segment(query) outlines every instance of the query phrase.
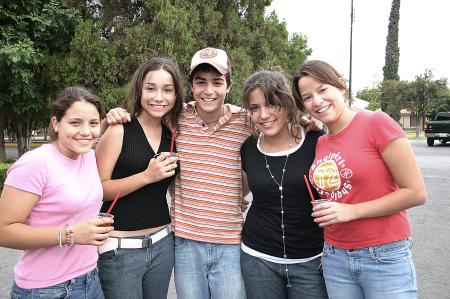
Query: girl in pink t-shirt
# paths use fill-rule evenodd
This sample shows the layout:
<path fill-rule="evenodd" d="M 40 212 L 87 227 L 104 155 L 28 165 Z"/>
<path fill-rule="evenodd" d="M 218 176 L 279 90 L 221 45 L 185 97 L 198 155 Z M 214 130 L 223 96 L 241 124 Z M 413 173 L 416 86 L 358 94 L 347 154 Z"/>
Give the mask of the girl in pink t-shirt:
<path fill-rule="evenodd" d="M 408 141 L 399 125 L 383 112 L 357 112 L 347 107 L 345 97 L 347 93 L 345 82 L 334 68 L 324 61 L 312 60 L 300 66 L 294 76 L 292 88 L 298 107 L 325 123 L 330 131 L 318 140 L 316 148 L 315 159 L 310 169 L 309 178 L 321 197 L 330 201 L 315 206 L 312 213 L 316 223 L 323 227 L 325 240 L 323 256 L 323 269 L 327 290 L 330 298 L 417 298 L 416 276 L 411 256 L 410 225 L 405 210 L 424 203 L 426 196 L 425 186 L 412 150 Z"/>
<path fill-rule="evenodd" d="M 51 297 L 86 298 L 104 298 L 96 270 L 97 256 L 97 246 L 104 244 L 112 229 L 110 219 L 97 217 L 103 195 L 101 183 L 96 166 L 95 154 L 91 148 L 100 136 L 100 119 L 103 112 L 100 103 L 93 94 L 83 88 L 69 87 L 60 92 L 51 108 L 51 122 L 49 130 L 53 142 L 26 153 L 9 169 L 0 200 L 0 246 L 24 250 L 14 269 L 15 277 L 11 297 L 16 298 L 30 298 L 45 293 Z"/>

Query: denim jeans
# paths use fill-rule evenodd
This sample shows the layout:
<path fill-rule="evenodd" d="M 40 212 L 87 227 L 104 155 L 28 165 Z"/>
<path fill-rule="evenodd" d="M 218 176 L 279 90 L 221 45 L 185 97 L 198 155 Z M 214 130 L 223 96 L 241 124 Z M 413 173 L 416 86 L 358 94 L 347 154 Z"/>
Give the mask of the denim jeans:
<path fill-rule="evenodd" d="M 11 299 L 54 299 L 59 298 L 82 299 L 104 299 L 104 298 L 100 284 L 97 268 L 85 274 L 53 286 L 43 288 L 27 289 L 21 288 L 14 283 L 11 290 Z"/>
<path fill-rule="evenodd" d="M 240 268 L 240 244 L 219 244 L 200 242 L 179 237 L 175 237 L 175 281 L 177 296 L 178 299 L 242 299 L 246 298 L 244 285 Z"/>
<path fill-rule="evenodd" d="M 416 272 L 412 259 L 411 251 L 412 241 L 408 239 L 400 241 L 376 246 L 350 250 L 340 249 L 326 243 L 324 244 L 323 263 L 323 271 L 327 289 L 330 298 L 335 299 L 346 299 L 350 298 L 355 299 L 361 298 L 370 299 L 406 299 L 417 298 Z"/>
<path fill-rule="evenodd" d="M 127 249 L 117 249 L 105 252 L 100 255 L 98 263 L 100 278 L 103 291 L 107 299 L 111 299 L 115 298 L 119 299 L 128 298 L 132 299 L 149 298 L 161 299 L 162 298 L 167 298 L 168 289 L 173 268 L 174 258 L 174 247 L 173 234 L 171 233 L 147 248 Z"/>
<path fill-rule="evenodd" d="M 304 263 L 288 264 L 288 271 L 290 287 L 287 287 L 286 268 L 285 264 L 280 264 L 267 261 L 261 258 L 255 257 L 246 253 L 241 250 L 241 268 L 245 284 L 246 292 L 248 299 L 261 299 L 302 298 L 319 298 L 324 299 L 328 298 L 324 281 L 322 275 L 318 269 L 321 262 L 320 258 Z"/>

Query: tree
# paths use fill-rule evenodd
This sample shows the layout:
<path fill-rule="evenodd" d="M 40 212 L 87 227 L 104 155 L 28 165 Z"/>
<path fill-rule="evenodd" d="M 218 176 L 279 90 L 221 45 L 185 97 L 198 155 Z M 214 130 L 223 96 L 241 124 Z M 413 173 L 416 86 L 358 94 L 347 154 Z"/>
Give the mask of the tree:
<path fill-rule="evenodd" d="M 104 102 L 107 108 L 116 106 L 122 102 L 127 83 L 130 79 L 133 72 L 141 62 L 155 55 L 169 57 L 178 62 L 182 74 L 188 75 L 192 55 L 198 50 L 208 46 L 226 49 L 232 62 L 232 71 L 233 87 L 226 101 L 240 105 L 240 93 L 245 79 L 254 71 L 279 65 L 288 73 L 292 73 L 297 66 L 302 63 L 311 52 L 303 35 L 295 34 L 290 39 L 285 22 L 280 22 L 275 13 L 265 16 L 265 9 L 271 1 L 246 0 L 242 1 L 215 0 L 206 2 L 198 0 L 181 0 L 175 1 L 167 0 L 139 1 L 131 0 L 113 4 L 114 0 L 82 1 L 69 0 L 69 4 L 82 10 L 88 17 L 78 26 L 74 39 L 71 44 L 71 53 L 64 63 L 61 73 L 70 78 L 70 82 L 77 82 L 93 90 Z M 190 99 L 189 86 L 185 84 L 186 90 Z M 122 9 L 130 5 L 130 10 Z"/>
<path fill-rule="evenodd" d="M 400 15 L 400 0 L 392 0 L 391 12 L 390 13 L 389 21 L 387 38 L 385 54 L 385 64 L 383 68 L 383 81 L 396 81 L 400 80 L 398 73 L 399 61 L 400 52 L 398 44 L 399 21 Z M 391 115 L 395 115 L 400 112 L 389 110 L 390 109 L 397 109 L 397 103 L 389 103 L 390 95 L 381 92 L 381 109 Z M 390 82 L 385 86 L 393 86 Z"/>
<path fill-rule="evenodd" d="M 380 97 L 381 99 L 381 90 L 380 86 L 376 86 L 378 87 L 371 88 L 367 88 L 367 87 L 357 92 L 356 97 L 364 100 L 369 102 L 367 109 L 373 111 L 377 110 L 381 108 Z"/>
<path fill-rule="evenodd" d="M 6 115 L 11 118 L 12 125 L 17 135 L 19 156 L 29 150 L 30 136 L 35 125 L 46 113 L 49 98 L 55 87 L 51 80 L 52 76 L 50 72 L 52 63 L 58 63 L 62 53 L 68 52 L 69 44 L 74 30 L 80 19 L 79 13 L 73 9 L 65 9 L 57 0 L 45 1 L 30 0 L 16 1 L 7 1 L 0 3 L 0 63 L 1 69 L 0 74 L 2 102 L 1 106 Z"/>
<path fill-rule="evenodd" d="M 400 111 L 404 106 L 405 94 L 408 94 L 409 84 L 407 81 L 388 80 L 381 83 L 381 107 L 385 107 L 385 112 L 398 122 L 400 119 Z"/>
<path fill-rule="evenodd" d="M 449 90 L 447 86 L 447 79 L 433 80 L 433 75 L 431 70 L 425 70 L 423 74 L 416 76 L 415 81 L 411 82 L 407 93 L 405 93 L 405 102 L 408 108 L 416 118 L 416 138 L 419 136 L 421 124 L 422 124 L 426 114 L 436 114 L 441 108 L 445 107 L 445 103 L 449 104 Z M 445 112 L 449 110 L 441 110 Z"/>
<path fill-rule="evenodd" d="M 387 39 L 385 57 L 385 64 L 383 68 L 383 74 L 384 76 L 383 81 L 390 80 L 400 80 L 398 73 L 400 52 L 398 44 L 399 21 L 400 17 L 400 0 L 392 0 L 391 12 L 390 13 Z"/>

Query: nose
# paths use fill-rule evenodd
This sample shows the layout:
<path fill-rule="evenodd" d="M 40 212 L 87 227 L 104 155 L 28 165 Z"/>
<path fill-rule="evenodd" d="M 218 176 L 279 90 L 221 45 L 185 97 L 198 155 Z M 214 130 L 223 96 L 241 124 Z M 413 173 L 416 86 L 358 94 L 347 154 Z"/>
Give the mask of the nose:
<path fill-rule="evenodd" d="M 157 102 L 158 100 L 158 102 L 163 100 L 162 90 L 157 90 L 155 93 L 155 97 L 154 97 Z"/>
<path fill-rule="evenodd" d="M 315 106 L 319 106 L 323 101 L 322 97 L 318 94 L 315 94 L 313 97 L 313 105 Z"/>
<path fill-rule="evenodd" d="M 91 131 L 91 129 L 89 125 L 89 123 L 85 123 L 81 125 L 80 124 L 80 128 L 79 131 L 81 135 L 90 135 Z"/>
<path fill-rule="evenodd" d="M 213 92 L 213 87 L 212 83 L 209 82 L 206 84 L 205 91 L 207 94 L 212 94 Z"/>
<path fill-rule="evenodd" d="M 260 111 L 260 117 L 261 119 L 265 119 L 269 117 L 270 117 L 269 108 L 266 106 L 261 106 L 260 109 L 261 113 Z"/>

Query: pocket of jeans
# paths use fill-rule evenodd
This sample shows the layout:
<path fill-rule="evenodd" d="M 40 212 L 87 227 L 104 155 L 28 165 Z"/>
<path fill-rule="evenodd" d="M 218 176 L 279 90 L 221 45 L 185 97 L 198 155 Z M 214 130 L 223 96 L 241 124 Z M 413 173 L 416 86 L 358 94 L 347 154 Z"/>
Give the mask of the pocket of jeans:
<path fill-rule="evenodd" d="M 333 254 L 333 250 L 332 247 L 331 247 L 327 244 L 325 242 L 323 249 L 322 257 L 324 257 L 329 256 Z"/>
<path fill-rule="evenodd" d="M 115 249 L 103 253 L 99 255 L 99 261 L 107 261 L 116 259 L 117 255 L 117 249 Z"/>
<path fill-rule="evenodd" d="M 175 236 L 174 239 L 174 248 L 176 249 L 180 248 L 187 242 L 185 238 Z"/>
<path fill-rule="evenodd" d="M 375 256 L 376 261 L 386 264 L 393 264 L 400 263 L 408 261 L 411 254 L 409 247 L 409 245 L 401 247 L 394 248 L 396 249 L 377 252 Z"/>
<path fill-rule="evenodd" d="M 21 288 L 14 283 L 11 289 L 11 299 L 30 298 L 31 298 L 31 290 Z"/>
<path fill-rule="evenodd" d="M 65 283 L 61 283 L 50 287 L 39 289 L 39 298 L 44 299 L 67 298 L 70 296 L 70 295 L 66 286 Z"/>
<path fill-rule="evenodd" d="M 12 288 L 11 293 L 11 299 L 20 299 L 20 296 L 16 294 L 16 293 Z"/>

